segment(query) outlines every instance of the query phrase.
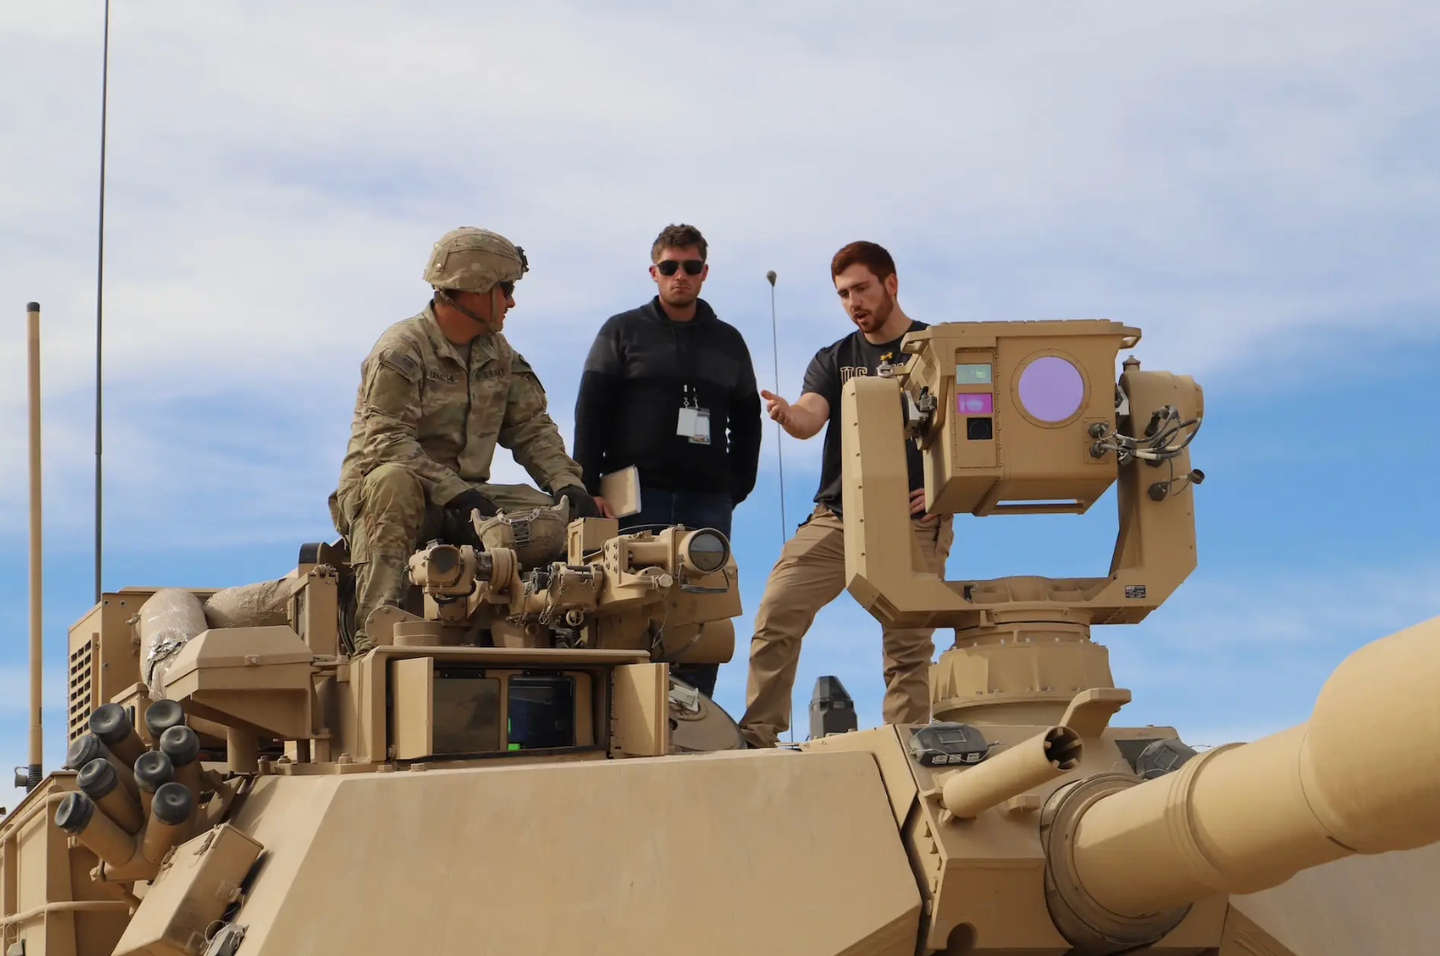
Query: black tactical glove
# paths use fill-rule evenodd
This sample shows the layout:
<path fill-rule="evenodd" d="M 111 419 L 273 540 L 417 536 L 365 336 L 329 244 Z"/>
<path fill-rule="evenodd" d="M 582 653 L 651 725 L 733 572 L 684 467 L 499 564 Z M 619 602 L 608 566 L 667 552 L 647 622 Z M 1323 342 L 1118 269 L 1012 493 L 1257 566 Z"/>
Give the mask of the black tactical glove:
<path fill-rule="evenodd" d="M 571 505 L 572 518 L 596 518 L 603 517 L 594 499 L 583 487 L 576 485 L 571 485 L 558 489 L 554 495 L 557 500 L 562 497 L 568 497 Z"/>
<path fill-rule="evenodd" d="M 482 546 L 471 519 L 472 511 L 478 510 L 483 517 L 491 517 L 498 513 L 496 505 L 489 499 L 474 489 L 468 489 L 447 503 L 442 509 L 444 518 L 443 532 L 446 542 L 457 545 L 468 545 L 478 548 Z"/>
<path fill-rule="evenodd" d="M 470 488 L 450 500 L 445 506 L 446 510 L 457 512 L 467 520 L 472 510 L 479 510 L 483 517 L 493 517 L 498 513 L 498 509 L 494 502 L 475 489 Z"/>

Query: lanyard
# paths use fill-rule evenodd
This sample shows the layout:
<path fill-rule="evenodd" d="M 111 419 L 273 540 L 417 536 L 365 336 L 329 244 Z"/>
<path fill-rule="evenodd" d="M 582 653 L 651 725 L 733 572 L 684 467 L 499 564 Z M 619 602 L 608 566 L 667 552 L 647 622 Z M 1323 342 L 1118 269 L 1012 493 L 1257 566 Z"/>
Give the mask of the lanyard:
<path fill-rule="evenodd" d="M 695 375 L 690 337 L 693 333 L 693 329 L 687 329 L 685 347 L 681 346 L 681 336 L 677 329 L 677 323 L 667 318 L 683 380 L 682 391 L 682 408 L 698 407 L 698 391 L 693 385 Z"/>

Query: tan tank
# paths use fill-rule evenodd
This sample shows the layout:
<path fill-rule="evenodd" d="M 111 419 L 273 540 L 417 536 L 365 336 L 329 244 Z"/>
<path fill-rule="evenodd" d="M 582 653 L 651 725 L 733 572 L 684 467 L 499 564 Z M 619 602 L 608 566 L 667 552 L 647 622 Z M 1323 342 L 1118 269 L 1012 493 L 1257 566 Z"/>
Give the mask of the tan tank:
<path fill-rule="evenodd" d="M 1166 727 L 1116 725 L 1130 692 L 1116 687 L 1091 625 L 1135 623 L 1164 601 L 1195 567 L 1193 438 L 1203 414 L 1202 390 L 1189 378 L 1115 362 L 1140 334 L 1115 322 L 1087 321 L 940 324 L 908 337 L 909 371 L 850 381 L 844 390 L 848 590 L 880 621 L 955 628 L 956 641 L 932 667 L 933 723 L 858 730 L 839 681 L 822 677 L 812 704 L 810 741 L 777 750 L 744 750 L 730 716 L 667 673 L 670 660 L 730 660 L 740 601 L 729 542 L 708 528 L 619 535 L 613 519 L 569 521 L 561 554 L 519 547 L 554 516 L 527 514 L 485 529 L 483 551 L 432 542 L 411 559 L 412 603 L 368 622 L 380 647 L 349 660 L 349 574 L 344 543 L 305 546 L 287 576 L 219 591 L 144 586 L 108 593 L 70 629 L 68 767 L 27 777 L 33 789 L 0 823 L 0 923 L 4 956 L 228 956 L 556 954 L 1189 954 L 1193 956 L 1327 956 L 1440 952 L 1440 922 L 1424 891 L 1440 883 L 1440 699 L 1440 617 L 1361 647 L 1331 675 L 1308 722 L 1258 741 L 1195 752 Z M 1108 575 L 1099 578 L 950 581 L 918 571 L 909 556 L 903 441 L 925 448 L 929 505 L 946 513 L 1082 513 L 1116 481 L 1121 525 Z"/>

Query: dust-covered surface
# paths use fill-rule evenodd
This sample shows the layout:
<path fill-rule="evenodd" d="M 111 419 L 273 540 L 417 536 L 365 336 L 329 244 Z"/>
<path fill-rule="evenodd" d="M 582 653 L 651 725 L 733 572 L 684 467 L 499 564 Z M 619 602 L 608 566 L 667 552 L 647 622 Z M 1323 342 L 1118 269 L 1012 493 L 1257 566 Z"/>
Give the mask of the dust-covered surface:
<path fill-rule="evenodd" d="M 1255 894 L 1232 898 L 1234 906 L 1298 956 L 1429 956 L 1440 951 L 1440 910 L 1435 899 L 1440 883 L 1440 843 L 1414 850 L 1348 857 L 1297 874 L 1281 886 Z"/>

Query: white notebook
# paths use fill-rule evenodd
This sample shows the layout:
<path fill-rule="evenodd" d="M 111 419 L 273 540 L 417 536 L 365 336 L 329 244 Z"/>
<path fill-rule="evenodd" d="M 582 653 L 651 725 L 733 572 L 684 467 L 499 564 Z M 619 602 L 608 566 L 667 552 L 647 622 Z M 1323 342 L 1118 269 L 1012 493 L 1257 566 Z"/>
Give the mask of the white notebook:
<path fill-rule="evenodd" d="M 616 518 L 624 518 L 638 513 L 641 509 L 641 494 L 637 467 L 632 465 L 601 477 L 600 493 Z"/>

